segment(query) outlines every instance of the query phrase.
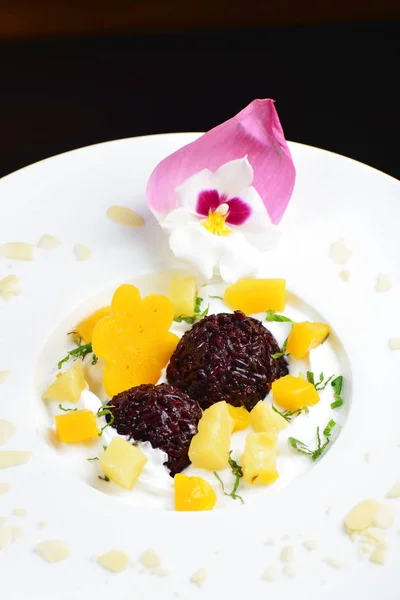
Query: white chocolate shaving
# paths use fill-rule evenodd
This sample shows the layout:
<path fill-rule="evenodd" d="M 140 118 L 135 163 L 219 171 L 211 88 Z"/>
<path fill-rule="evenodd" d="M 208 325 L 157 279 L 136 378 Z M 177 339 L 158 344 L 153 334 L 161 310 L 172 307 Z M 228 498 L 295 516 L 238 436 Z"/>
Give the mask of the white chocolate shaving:
<path fill-rule="evenodd" d="M 37 245 L 38 248 L 48 250 L 52 250 L 56 248 L 60 245 L 60 241 L 54 236 L 46 234 L 44 234 L 40 239 Z"/>
<path fill-rule="evenodd" d="M 110 206 L 107 211 L 107 215 L 110 219 L 119 224 L 131 227 L 140 227 L 144 225 L 144 219 L 138 214 L 132 210 L 130 208 L 116 205 Z"/>
<path fill-rule="evenodd" d="M 97 562 L 102 565 L 106 569 L 115 573 L 124 571 L 128 567 L 129 559 L 126 553 L 122 551 L 118 550 L 113 550 L 104 554 L 97 559 Z"/>
<path fill-rule="evenodd" d="M 11 260 L 32 261 L 34 257 L 34 246 L 30 244 L 23 242 L 10 242 L 0 246 L 0 256 Z"/>
<path fill-rule="evenodd" d="M 0 446 L 4 445 L 12 438 L 16 431 L 15 427 L 12 423 L 1 418 L 0 419 Z"/>
<path fill-rule="evenodd" d="M 20 288 L 20 281 L 18 277 L 14 275 L 10 275 L 0 279 L 0 296 L 5 300 L 9 300 L 13 297 L 18 295 L 21 293 Z"/>
<path fill-rule="evenodd" d="M 76 257 L 78 261 L 83 261 L 88 260 L 91 256 L 91 249 L 86 246 L 82 244 L 75 244 L 74 248 L 74 252 Z"/>
<path fill-rule="evenodd" d="M 65 543 L 61 540 L 56 539 L 54 540 L 45 540 L 39 543 L 35 546 L 34 551 L 38 554 L 45 560 L 50 563 L 58 562 L 65 559 L 69 556 L 69 550 Z"/>
<path fill-rule="evenodd" d="M 25 464 L 31 459 L 32 453 L 24 451 L 0 451 L 0 468 L 8 468 Z"/>

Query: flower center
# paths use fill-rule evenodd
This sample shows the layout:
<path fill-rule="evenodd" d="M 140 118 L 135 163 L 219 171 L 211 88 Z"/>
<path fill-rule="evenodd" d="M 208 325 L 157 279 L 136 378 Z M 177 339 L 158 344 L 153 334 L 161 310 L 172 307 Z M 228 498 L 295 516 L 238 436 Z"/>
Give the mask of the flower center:
<path fill-rule="evenodd" d="M 223 236 L 230 235 L 232 232 L 228 227 L 225 222 L 228 214 L 222 214 L 219 212 L 210 210 L 207 218 L 202 224 L 209 232 L 215 235 Z"/>

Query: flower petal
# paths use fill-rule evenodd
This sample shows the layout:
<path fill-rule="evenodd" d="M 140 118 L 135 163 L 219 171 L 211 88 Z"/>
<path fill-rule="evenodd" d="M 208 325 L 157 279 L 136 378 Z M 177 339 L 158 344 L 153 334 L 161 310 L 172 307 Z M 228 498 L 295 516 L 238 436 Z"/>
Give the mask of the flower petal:
<path fill-rule="evenodd" d="M 215 263 L 215 258 L 214 247 L 215 239 L 219 237 L 210 233 L 198 222 L 192 221 L 184 227 L 177 228 L 172 231 L 169 241 L 170 248 L 176 257 L 188 262 L 191 266 L 195 268 L 207 279 L 212 279 Z"/>
<path fill-rule="evenodd" d="M 240 226 L 241 231 L 245 233 L 250 232 L 257 233 L 261 233 L 267 230 L 271 225 L 271 220 L 264 204 L 254 187 L 249 187 L 248 189 L 243 191 L 240 198 L 242 202 L 250 207 L 250 213 L 248 217 Z M 228 217 L 227 221 L 230 222 Z"/>
<path fill-rule="evenodd" d="M 213 211 L 226 199 L 223 195 L 222 198 L 217 190 L 205 190 L 200 193 L 197 200 L 196 209 L 196 213 L 203 216 L 207 217 L 210 210 Z"/>
<path fill-rule="evenodd" d="M 246 157 L 230 161 L 222 165 L 215 174 L 218 181 L 218 189 L 224 193 L 230 198 L 240 193 L 240 191 L 251 186 L 253 179 L 253 169 L 246 156 Z"/>
<path fill-rule="evenodd" d="M 292 193 L 295 180 L 295 169 L 272 99 L 254 101 L 234 117 L 211 130 L 195 141 L 170 155 L 160 162 L 151 175 L 147 187 L 147 197 L 150 209 L 161 219 L 168 213 L 179 206 L 181 195 L 177 188 L 195 174 L 205 168 L 214 173 L 224 164 L 247 155 L 254 172 L 253 184 L 266 208 L 273 223 L 278 223 L 283 215 Z M 220 189 L 215 185 L 203 185 L 197 188 L 197 193 L 184 194 L 191 199 L 191 209 L 194 213 L 194 204 L 200 191 L 206 189 Z M 241 195 L 237 190 L 233 196 Z"/>
<path fill-rule="evenodd" d="M 203 169 L 190 177 L 176 188 L 176 195 L 178 206 L 185 208 L 189 211 L 194 214 L 196 213 L 199 195 L 205 190 L 211 190 L 217 188 L 215 175 L 209 169 Z"/>
<path fill-rule="evenodd" d="M 250 216 L 252 211 L 249 205 L 239 198 L 232 198 L 225 203 L 229 206 L 229 210 L 226 222 L 232 225 L 239 226 L 246 222 Z"/>

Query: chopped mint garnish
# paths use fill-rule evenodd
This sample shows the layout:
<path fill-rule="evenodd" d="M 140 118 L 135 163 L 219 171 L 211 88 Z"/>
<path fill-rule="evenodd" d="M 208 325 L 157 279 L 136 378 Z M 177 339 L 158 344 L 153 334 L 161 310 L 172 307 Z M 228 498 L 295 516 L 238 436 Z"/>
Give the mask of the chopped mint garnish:
<path fill-rule="evenodd" d="M 78 410 L 77 408 L 72 409 L 70 408 L 64 408 L 61 403 L 58 406 L 59 410 L 63 411 L 64 412 L 74 412 Z"/>
<path fill-rule="evenodd" d="M 109 408 L 103 407 L 99 408 L 96 414 L 97 417 L 110 416 L 110 421 L 109 421 L 103 426 L 98 435 L 101 436 L 103 432 L 107 427 L 112 426 L 115 420 L 115 417 L 113 413 L 110 409 L 111 408 L 116 408 L 113 406 L 109 405 Z"/>
<path fill-rule="evenodd" d="M 271 322 L 288 322 L 293 323 L 293 321 L 289 318 L 283 315 L 281 315 L 272 310 L 268 310 L 267 312 L 266 310 L 266 319 L 264 320 Z"/>
<path fill-rule="evenodd" d="M 270 356 L 274 359 L 277 359 L 283 356 L 285 356 L 287 355 L 286 350 L 289 338 L 287 337 L 282 346 L 281 352 L 275 353 Z"/>
<path fill-rule="evenodd" d="M 311 450 L 308 446 L 299 440 L 289 436 L 288 440 L 293 449 L 300 453 L 308 456 L 314 461 L 321 456 L 325 449 L 331 441 L 330 438 L 332 431 L 336 424 L 335 420 L 330 420 L 327 425 L 323 431 L 323 434 L 327 440 L 322 444 L 320 436 L 320 429 L 321 428 L 317 427 L 316 437 L 317 435 L 317 447 L 315 450 Z"/>
<path fill-rule="evenodd" d="M 93 352 L 92 345 L 91 343 L 87 344 L 82 344 L 82 338 L 79 337 L 78 340 L 75 340 L 76 348 L 68 352 L 64 358 L 58 362 L 58 369 L 61 369 L 62 365 L 70 359 L 76 360 L 79 358 L 83 359 L 89 354 Z M 97 358 L 94 354 L 92 364 L 96 364 Z M 76 332 L 70 332 L 68 335 L 75 333 Z"/>
<path fill-rule="evenodd" d="M 327 379 L 324 382 L 324 376 L 323 372 L 320 373 L 318 381 L 315 381 L 315 376 L 313 372 L 307 371 L 306 376 L 307 377 L 307 381 L 313 385 L 315 387 L 316 391 L 323 391 L 334 376 L 335 375 L 332 375 Z"/>
<path fill-rule="evenodd" d="M 225 487 L 223 482 L 218 473 L 214 471 L 214 474 L 218 480 L 221 486 L 223 494 L 230 497 L 235 500 L 239 499 L 243 505 L 244 502 L 242 497 L 236 493 L 239 487 L 241 477 L 243 477 L 243 473 L 242 468 L 235 460 L 231 458 L 232 450 L 229 454 L 229 458 L 228 461 L 232 471 L 232 473 L 235 477 L 234 485 L 232 491 L 229 493 L 225 491 Z"/>
<path fill-rule="evenodd" d="M 334 393 L 334 397 L 335 401 L 331 404 L 331 408 L 334 409 L 338 408 L 343 405 L 344 401 L 341 395 L 343 383 L 343 377 L 341 376 L 336 377 L 331 383 Z"/>
<path fill-rule="evenodd" d="M 190 316 L 184 315 L 179 315 L 178 317 L 174 317 L 174 322 L 185 322 L 188 324 L 193 324 L 208 315 L 209 307 L 201 312 L 201 303 L 203 302 L 203 298 L 199 297 L 196 297 L 194 310 L 194 314 Z"/>
<path fill-rule="evenodd" d="M 296 410 L 294 411 L 285 410 L 281 412 L 273 405 L 272 404 L 272 409 L 278 414 L 284 418 L 288 423 L 291 423 L 292 419 L 295 417 L 299 416 L 302 412 L 307 413 L 309 412 L 308 407 L 304 407 Z"/>

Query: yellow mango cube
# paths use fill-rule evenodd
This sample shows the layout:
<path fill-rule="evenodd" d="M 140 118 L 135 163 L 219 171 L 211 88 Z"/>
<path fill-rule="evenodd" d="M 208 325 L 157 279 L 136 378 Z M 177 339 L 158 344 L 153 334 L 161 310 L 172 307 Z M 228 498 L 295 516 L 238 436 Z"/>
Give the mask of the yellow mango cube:
<path fill-rule="evenodd" d="M 82 339 L 85 344 L 92 343 L 92 336 L 94 328 L 101 319 L 111 314 L 111 306 L 106 306 L 96 311 L 88 317 L 80 322 L 75 328 L 77 335 Z"/>
<path fill-rule="evenodd" d="M 62 442 L 67 443 L 82 442 L 98 436 L 99 431 L 97 425 L 96 417 L 92 411 L 88 410 L 78 410 L 71 412 L 55 416 L 55 422 L 58 439 Z"/>
<path fill-rule="evenodd" d="M 279 477 L 276 467 L 276 434 L 262 432 L 260 433 L 251 433 L 246 437 L 245 449 L 241 461 L 243 473 L 243 480 L 247 483 L 255 485 L 268 485 L 274 482 Z"/>
<path fill-rule="evenodd" d="M 286 296 L 286 280 L 282 279 L 255 279 L 247 278 L 238 281 L 226 288 L 224 296 L 224 303 L 233 310 L 241 310 L 247 315 L 253 314 L 269 310 L 281 311 L 285 308 Z"/>
<path fill-rule="evenodd" d="M 266 402 L 261 400 L 255 406 L 250 413 L 250 423 L 255 432 L 264 432 L 277 434 L 288 425 L 287 421 L 279 414 L 273 410 L 272 406 Z"/>
<path fill-rule="evenodd" d="M 235 407 L 229 404 L 228 405 L 228 409 L 229 413 L 233 420 L 233 432 L 239 431 L 247 428 L 250 424 L 250 414 L 245 407 Z"/>
<path fill-rule="evenodd" d="M 290 411 L 295 411 L 307 406 L 312 406 L 318 403 L 320 399 L 318 393 L 312 384 L 299 377 L 295 377 L 291 375 L 287 375 L 273 382 L 272 387 L 272 391 L 274 403 Z"/>
<path fill-rule="evenodd" d="M 190 477 L 180 473 L 174 476 L 174 482 L 175 509 L 178 511 L 199 511 L 212 510 L 216 503 L 217 497 L 215 492 L 209 483 L 200 477 Z"/>
<path fill-rule="evenodd" d="M 230 416 L 227 403 L 224 400 L 213 405 L 205 410 L 198 424 L 198 433 L 192 438 L 189 450 L 189 459 L 195 467 L 202 468 L 213 471 L 223 469 L 228 466 L 228 462 L 230 446 L 230 438 L 233 428 L 233 420 Z"/>
<path fill-rule="evenodd" d="M 81 393 L 86 386 L 82 362 L 78 360 L 74 363 L 72 367 L 63 373 L 57 375 L 55 381 L 46 389 L 41 398 L 48 400 L 54 400 L 60 402 L 69 402 L 76 403 L 80 399 Z"/>
<path fill-rule="evenodd" d="M 99 464 L 100 468 L 107 477 L 118 485 L 128 490 L 132 489 L 144 467 L 147 461 L 147 457 L 136 447 L 127 441 L 120 437 L 114 437 L 100 457 Z"/>
<path fill-rule="evenodd" d="M 315 322 L 307 322 L 295 323 L 289 335 L 286 351 L 295 359 L 304 359 L 308 357 L 310 350 L 315 348 L 325 341 L 328 336 L 331 328 L 326 324 Z"/>
<path fill-rule="evenodd" d="M 174 308 L 174 317 L 178 317 L 183 315 L 187 316 L 191 316 L 194 314 L 195 302 L 197 294 L 196 277 L 190 276 L 175 275 L 171 277 L 167 295 Z"/>

